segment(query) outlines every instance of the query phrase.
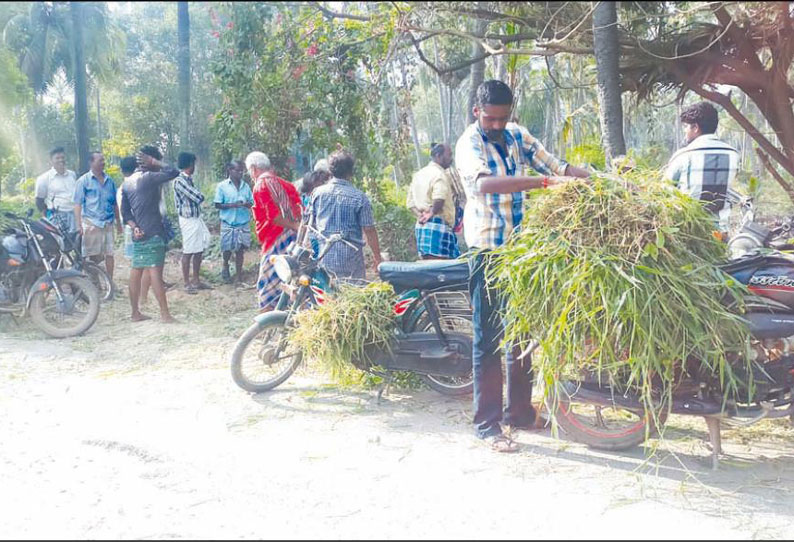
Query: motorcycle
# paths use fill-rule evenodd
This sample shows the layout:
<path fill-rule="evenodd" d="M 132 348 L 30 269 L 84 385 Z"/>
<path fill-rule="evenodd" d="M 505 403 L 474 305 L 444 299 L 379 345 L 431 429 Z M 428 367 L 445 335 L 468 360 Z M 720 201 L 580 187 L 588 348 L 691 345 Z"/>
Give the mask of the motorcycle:
<path fill-rule="evenodd" d="M 789 417 L 794 425 L 794 255 L 777 250 L 788 245 L 780 238 L 790 229 L 791 220 L 771 230 L 755 222 L 752 198 L 740 198 L 743 216 L 739 231 L 727 243 L 732 257 L 721 269 L 748 287 L 751 294 L 746 300 L 747 311 L 745 315 L 752 338 L 751 346 L 752 376 L 743 371 L 741 360 L 735 360 L 736 374 L 741 383 L 739 392 L 725 402 L 719 375 L 704 373 L 699 363 L 689 360 L 682 366 L 683 378 L 673 391 L 669 413 L 703 417 L 707 424 L 712 452 L 712 466 L 716 470 L 721 449 L 720 425 L 748 426 L 763 419 Z M 558 382 L 557 405 L 555 418 L 559 428 L 573 440 L 601 450 L 624 450 L 643 443 L 647 435 L 657 432 L 665 423 L 668 410 L 664 409 L 654 418 L 647 412 L 637 396 L 629 391 L 614 389 L 599 380 L 596 375 L 583 375 L 580 379 Z M 547 399 L 547 407 L 553 412 L 551 399 Z"/>
<path fill-rule="evenodd" d="M 96 287 L 100 294 L 100 300 L 104 303 L 113 299 L 116 287 L 105 269 L 95 262 L 83 258 L 81 248 L 81 233 L 69 231 L 67 225 L 55 220 L 48 220 L 49 223 L 55 225 L 58 231 L 47 232 L 54 237 L 59 247 L 58 254 L 49 263 L 55 269 L 62 269 L 71 268 L 85 273 Z"/>
<path fill-rule="evenodd" d="M 429 262 L 383 262 L 379 269 L 380 278 L 393 286 L 397 295 L 394 306 L 398 322 L 391 351 L 369 352 L 373 364 L 383 369 L 384 383 L 378 394 L 379 399 L 395 371 L 409 371 L 417 374 L 433 389 L 447 395 L 471 394 L 472 384 L 471 364 L 472 354 L 471 310 L 468 295 L 468 264 L 464 261 L 433 261 Z M 251 326 L 238 339 L 231 357 L 232 376 L 236 384 L 246 391 L 258 393 L 273 389 L 288 379 L 301 363 L 303 353 L 291 347 L 287 339 L 289 330 L 298 311 L 324 303 L 326 298 L 335 288 L 336 280 L 320 261 L 333 244 L 342 242 L 355 247 L 336 233 L 326 238 L 319 232 L 311 230 L 326 241 L 322 250 L 315 258 L 311 249 L 303 246 L 302 239 L 310 228 L 303 223 L 297 240 L 286 255 L 273 256 L 271 260 L 284 290 L 274 311 L 258 315 Z"/>
<path fill-rule="evenodd" d="M 50 263 L 60 249 L 56 238 L 60 229 L 44 217 L 34 222 L 29 219 L 33 211 L 28 211 L 28 220 L 6 212 L 5 217 L 19 221 L 21 228 L 10 229 L 0 242 L 0 314 L 8 314 L 15 318 L 28 315 L 39 328 L 50 336 L 61 338 L 82 334 L 95 323 L 99 310 L 99 295 L 96 288 L 84 274 L 74 269 L 54 269 Z"/>

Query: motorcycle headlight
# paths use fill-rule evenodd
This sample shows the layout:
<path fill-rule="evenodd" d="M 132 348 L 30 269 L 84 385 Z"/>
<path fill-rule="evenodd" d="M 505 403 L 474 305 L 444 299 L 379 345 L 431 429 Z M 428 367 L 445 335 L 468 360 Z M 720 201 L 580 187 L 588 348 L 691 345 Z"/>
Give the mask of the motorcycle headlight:
<path fill-rule="evenodd" d="M 293 263 L 289 257 L 281 255 L 271 257 L 271 262 L 279 279 L 286 283 L 290 282 L 293 276 Z"/>

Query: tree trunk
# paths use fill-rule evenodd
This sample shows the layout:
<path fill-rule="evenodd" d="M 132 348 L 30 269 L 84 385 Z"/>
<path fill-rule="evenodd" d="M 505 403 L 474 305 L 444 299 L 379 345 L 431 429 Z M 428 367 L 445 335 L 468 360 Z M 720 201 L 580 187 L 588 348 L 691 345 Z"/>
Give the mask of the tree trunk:
<path fill-rule="evenodd" d="M 178 48 L 177 52 L 178 72 L 178 92 L 180 112 L 180 150 L 186 150 L 190 142 L 190 84 L 191 80 L 190 49 L 190 27 L 188 3 L 181 0 L 178 4 Z"/>
<path fill-rule="evenodd" d="M 612 158 L 626 153 L 626 149 L 623 131 L 623 115 L 621 97 L 621 88 L 619 70 L 619 51 L 616 2 L 612 1 L 601 1 L 596 4 L 593 15 L 594 49 L 597 71 L 597 85 L 600 107 L 600 120 L 606 157 L 608 165 Z"/>
<path fill-rule="evenodd" d="M 405 97 L 405 104 L 409 126 L 413 142 L 416 157 L 417 169 L 421 169 L 422 163 L 421 150 L 418 137 L 417 129 L 412 106 L 412 98 L 404 62 L 403 58 L 400 56 L 400 65 L 403 87 L 404 85 Z"/>
<path fill-rule="evenodd" d="M 102 139 L 103 141 L 102 132 L 101 118 L 100 99 L 100 91 L 99 82 L 95 80 L 96 102 L 97 126 L 97 149 L 101 151 L 102 149 Z"/>
<path fill-rule="evenodd" d="M 484 79 L 485 63 L 484 59 L 471 66 L 470 84 L 468 102 L 467 119 L 469 123 L 474 122 L 475 118 L 473 112 L 473 108 L 476 101 L 476 93 L 478 88 Z M 471 49 L 471 57 L 473 58 L 482 55 L 485 51 L 479 42 L 473 41 Z M 476 20 L 474 33 L 477 35 L 482 35 L 487 27 L 487 21 L 481 20 Z"/>
<path fill-rule="evenodd" d="M 71 40 L 74 66 L 74 84 L 75 130 L 79 164 L 78 169 L 80 175 L 88 170 L 89 151 L 86 68 L 84 54 L 83 25 L 82 2 L 70 2 L 70 7 L 73 29 L 73 35 Z"/>
<path fill-rule="evenodd" d="M 439 111 L 442 121 L 442 140 L 446 142 L 449 138 L 449 128 L 446 121 L 444 93 L 443 90 L 445 85 L 440 75 L 437 75 L 437 86 L 439 98 Z M 434 59 L 437 66 L 439 63 L 438 48 L 436 38 L 433 38 L 434 50 Z"/>

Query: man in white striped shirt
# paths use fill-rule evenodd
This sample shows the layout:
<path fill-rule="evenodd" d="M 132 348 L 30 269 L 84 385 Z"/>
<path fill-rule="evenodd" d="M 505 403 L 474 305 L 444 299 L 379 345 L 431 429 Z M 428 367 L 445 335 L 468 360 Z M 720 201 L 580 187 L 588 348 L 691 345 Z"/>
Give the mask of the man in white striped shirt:
<path fill-rule="evenodd" d="M 683 127 L 687 146 L 677 151 L 671 158 L 668 164 L 665 177 L 675 182 L 678 189 L 704 202 L 707 210 L 714 214 L 722 231 L 727 231 L 730 206 L 726 198 L 728 187 L 735 180 L 738 170 L 739 156 L 736 150 L 715 135 L 718 123 L 718 112 L 709 102 L 700 102 L 689 107 L 682 112 L 680 117 Z"/>

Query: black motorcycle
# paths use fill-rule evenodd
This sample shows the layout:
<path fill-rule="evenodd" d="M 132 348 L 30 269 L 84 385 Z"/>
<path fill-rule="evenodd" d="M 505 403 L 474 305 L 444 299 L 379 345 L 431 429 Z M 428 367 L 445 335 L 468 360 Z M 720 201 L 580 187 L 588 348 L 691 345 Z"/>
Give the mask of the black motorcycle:
<path fill-rule="evenodd" d="M 61 251 L 56 237 L 61 233 L 58 227 L 45 218 L 31 222 L 29 211 L 27 219 L 5 212 L 6 217 L 17 221 L 21 227 L 9 229 L 0 241 L 0 313 L 18 317 L 29 315 L 35 324 L 48 335 L 60 338 L 78 335 L 89 329 L 97 319 L 99 308 L 99 295 L 97 289 L 82 272 L 72 269 L 54 269 L 50 263 Z"/>
<path fill-rule="evenodd" d="M 755 222 L 751 199 L 742 198 L 743 220 L 738 233 L 727 243 L 733 258 L 721 268 L 749 288 L 752 295 L 746 299 L 747 311 L 743 316 L 747 321 L 751 335 L 752 375 L 745 373 L 743 360 L 735 359 L 735 371 L 741 382 L 739 392 L 724 404 L 720 375 L 704 372 L 699 362 L 692 360 L 683 364 L 681 379 L 673 390 L 669 413 L 703 417 L 707 424 L 713 453 L 712 460 L 715 469 L 718 464 L 718 455 L 721 451 L 720 424 L 746 426 L 767 418 L 789 417 L 794 424 L 794 256 L 774 248 L 788 246 L 781 238 L 787 231 L 786 224 L 769 229 Z M 666 422 L 667 409 L 663 409 L 655 418 L 646 412 L 639 398 L 625 389 L 614 389 L 594 375 L 585 375 L 578 380 L 570 380 L 557 383 L 558 399 L 555 417 L 559 427 L 572 439 L 597 449 L 620 450 L 639 445 Z"/>
<path fill-rule="evenodd" d="M 467 291 L 468 267 L 465 261 L 434 261 L 430 262 L 386 262 L 381 264 L 379 271 L 381 279 L 391 284 L 396 292 L 394 311 L 398 318 L 391 352 L 381 351 L 367 352 L 374 365 L 382 369 L 387 384 L 396 370 L 418 373 L 431 388 L 448 395 L 462 395 L 472 393 L 472 343 L 471 310 Z M 333 295 L 336 280 L 321 264 L 322 258 L 334 243 L 346 242 L 339 233 L 326 238 L 324 249 L 315 257 L 301 242 L 306 226 L 302 224 L 298 239 L 287 254 L 271 257 L 276 272 L 283 283 L 283 292 L 276 310 L 257 316 L 235 345 L 231 362 L 233 380 L 243 389 L 252 392 L 263 392 L 274 388 L 287 380 L 302 361 L 302 353 L 290 345 L 287 339 L 295 314 L 313 304 L 322 304 L 327 295 Z"/>

